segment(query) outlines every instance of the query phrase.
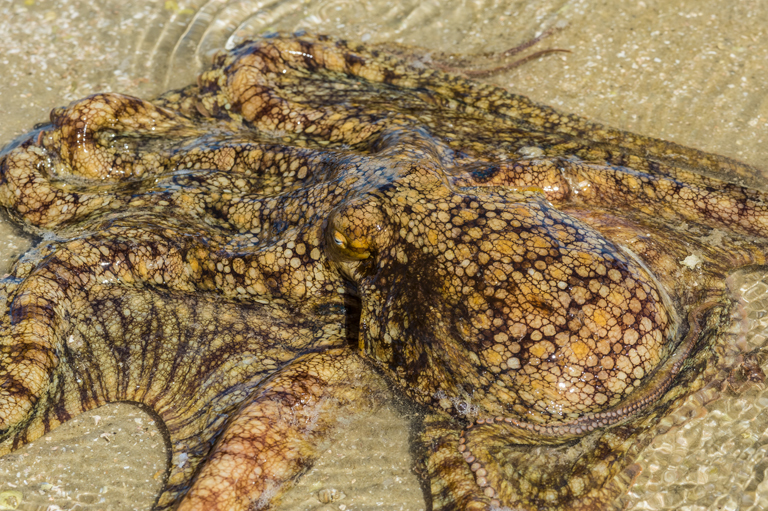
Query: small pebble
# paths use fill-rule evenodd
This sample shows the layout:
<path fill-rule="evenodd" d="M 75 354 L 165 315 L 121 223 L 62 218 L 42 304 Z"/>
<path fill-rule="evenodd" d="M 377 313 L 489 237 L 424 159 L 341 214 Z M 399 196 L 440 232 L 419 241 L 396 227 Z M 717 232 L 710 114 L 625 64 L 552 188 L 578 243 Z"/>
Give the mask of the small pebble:
<path fill-rule="evenodd" d="M 12 510 L 17 509 L 21 502 L 23 498 L 23 494 L 19 491 L 15 490 L 5 490 L 0 493 L 0 510 Z"/>

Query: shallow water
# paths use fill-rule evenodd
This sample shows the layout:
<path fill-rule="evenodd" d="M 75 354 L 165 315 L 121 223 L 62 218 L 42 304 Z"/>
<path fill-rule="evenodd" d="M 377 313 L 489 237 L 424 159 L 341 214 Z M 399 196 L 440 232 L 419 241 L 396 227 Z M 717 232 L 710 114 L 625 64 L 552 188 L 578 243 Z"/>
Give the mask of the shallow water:
<path fill-rule="evenodd" d="M 339 0 L 214 1 L 166 2 L 4 0 L 0 5 L 0 68 L 5 81 L 0 92 L 0 145 L 47 118 L 49 109 L 97 91 L 116 91 L 147 97 L 192 81 L 218 47 L 227 47 L 246 35 L 271 30 L 308 30 L 372 42 L 401 42 L 453 54 L 504 50 L 527 40 L 552 25 L 567 23 L 569 27 L 540 44 L 571 51 L 549 56 L 491 80 L 547 104 L 622 128 L 730 156 L 767 169 L 768 143 L 768 5 L 759 1 L 641 1 L 630 3 L 593 0 L 491 1 L 403 1 L 392 7 L 386 2 Z M 147 509 L 159 489 L 165 464 L 162 438 L 148 416 L 130 405 L 113 405 L 82 416 L 26 448 L 0 460 L 0 490 L 15 488 L 23 493 L 22 509 L 132 509 Z M 768 507 L 764 473 L 767 462 L 768 393 L 756 386 L 741 394 L 703 406 L 694 399 L 676 418 L 683 425 L 658 438 L 639 461 L 643 471 L 627 499 L 632 509 L 759 509 Z M 352 421 L 326 455 L 286 500 L 286 509 L 424 509 L 424 503 L 407 454 L 408 418 L 391 407 Z M 765 339 L 768 281 L 762 274 L 751 274 L 741 296 L 752 310 L 747 333 L 736 322 L 733 341 L 762 345 Z M 6 265 L 30 243 L 5 222 L 0 225 L 0 264 Z M 320 490 L 334 490 L 343 498 L 323 504 L 318 499 Z"/>

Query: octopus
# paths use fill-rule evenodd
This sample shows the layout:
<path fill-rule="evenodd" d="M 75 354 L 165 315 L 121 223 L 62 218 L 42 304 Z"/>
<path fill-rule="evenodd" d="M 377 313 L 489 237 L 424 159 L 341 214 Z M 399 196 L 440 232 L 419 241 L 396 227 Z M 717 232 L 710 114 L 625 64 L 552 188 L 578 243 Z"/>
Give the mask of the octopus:
<path fill-rule="evenodd" d="M 637 473 L 636 457 L 663 428 L 663 419 L 700 389 L 764 379 L 753 353 L 743 353 L 729 366 L 727 329 L 734 303 L 725 280 L 736 268 L 764 265 L 768 251 L 768 197 L 754 168 L 720 156 L 618 130 L 549 108 L 490 84 L 473 81 L 405 47 L 359 45 L 327 37 L 297 34 L 256 37 L 217 55 L 197 83 L 149 101 L 114 93 L 97 94 L 52 111 L 50 119 L 8 145 L 0 156 L 0 200 L 11 218 L 42 241 L 20 259 L 1 283 L 5 298 L 0 333 L 0 453 L 9 453 L 85 411 L 116 401 L 138 403 L 162 422 L 170 455 L 165 484 L 154 509 L 268 509 L 309 468 L 344 414 L 379 398 L 383 384 L 421 411 L 412 446 L 428 504 L 433 510 L 608 509 L 615 507 Z"/>

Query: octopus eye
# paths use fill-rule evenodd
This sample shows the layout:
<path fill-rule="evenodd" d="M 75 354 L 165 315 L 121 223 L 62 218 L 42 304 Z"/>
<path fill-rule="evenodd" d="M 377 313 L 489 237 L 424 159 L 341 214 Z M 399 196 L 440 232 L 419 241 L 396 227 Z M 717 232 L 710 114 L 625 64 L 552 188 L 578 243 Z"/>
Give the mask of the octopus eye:
<path fill-rule="evenodd" d="M 336 230 L 334 230 L 332 234 L 332 238 L 334 242 L 339 248 L 344 249 L 347 247 L 347 242 L 346 238 L 340 231 Z"/>
<path fill-rule="evenodd" d="M 357 237 L 351 238 L 344 234 L 341 229 L 334 228 L 327 230 L 326 238 L 331 250 L 333 257 L 343 260 L 355 260 L 359 261 L 371 257 L 370 240 L 365 237 Z"/>

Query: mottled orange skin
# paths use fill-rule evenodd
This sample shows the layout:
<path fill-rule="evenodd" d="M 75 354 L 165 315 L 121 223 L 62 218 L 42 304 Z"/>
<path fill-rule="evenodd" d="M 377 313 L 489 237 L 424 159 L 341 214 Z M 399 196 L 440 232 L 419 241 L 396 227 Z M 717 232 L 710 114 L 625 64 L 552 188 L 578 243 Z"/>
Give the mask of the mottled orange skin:
<path fill-rule="evenodd" d="M 218 57 L 197 84 L 150 101 L 114 94 L 98 94 L 52 112 L 51 121 L 6 149 L 0 162 L 0 202 L 31 232 L 56 234 L 17 264 L 3 285 L 8 298 L 0 336 L 0 428 L 6 453 L 83 411 L 111 401 L 134 401 L 154 410 L 168 431 L 173 460 L 156 509 L 245 509 L 269 506 L 311 462 L 341 413 L 376 401 L 383 378 L 425 411 L 417 448 L 434 509 L 592 509 L 610 506 L 632 480 L 632 460 L 653 436 L 657 422 L 688 394 L 725 374 L 718 365 L 723 317 L 728 309 L 724 278 L 736 267 L 764 263 L 768 222 L 765 194 L 724 180 L 756 177 L 754 169 L 721 157 L 619 131 L 555 111 L 500 89 L 426 67 L 401 47 L 397 58 L 383 50 L 301 35 L 256 39 Z M 698 265 L 680 264 L 695 253 Z"/>

